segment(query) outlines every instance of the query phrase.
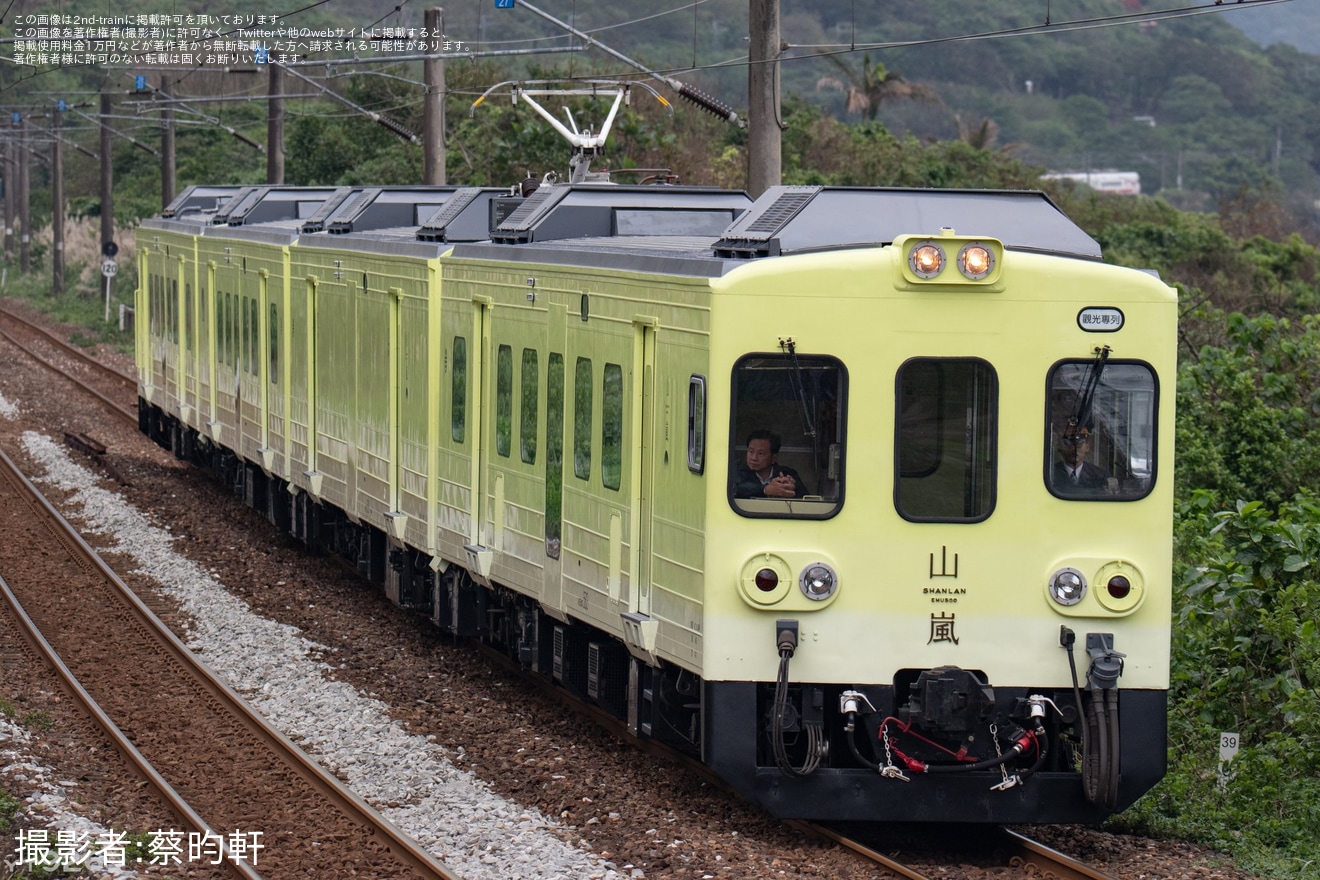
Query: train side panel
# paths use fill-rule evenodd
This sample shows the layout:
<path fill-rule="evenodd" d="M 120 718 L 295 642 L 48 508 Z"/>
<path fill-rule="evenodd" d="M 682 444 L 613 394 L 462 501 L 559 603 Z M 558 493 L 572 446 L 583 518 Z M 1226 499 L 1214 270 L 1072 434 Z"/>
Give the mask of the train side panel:
<path fill-rule="evenodd" d="M 527 266 L 509 272 L 472 267 L 455 260 L 445 266 L 446 329 L 463 338 L 461 356 L 450 362 L 482 364 L 451 398 L 461 400 L 478 393 L 485 415 L 478 465 L 458 456 L 455 483 L 476 467 L 479 498 L 464 497 L 467 506 L 449 510 L 448 519 L 481 524 L 473 553 L 489 553 L 489 578 L 540 601 L 547 613 L 561 620 L 575 619 L 630 642 L 639 654 L 697 669 L 701 666 L 702 517 L 694 516 L 702 482 L 700 467 L 688 468 L 686 417 L 690 379 L 705 372 L 705 282 L 583 271 L 570 275 L 559 267 Z M 474 353 L 458 328 L 488 327 L 489 343 Z M 455 535 L 441 546 L 454 553 Z M 627 615 L 640 626 L 626 629 Z"/>

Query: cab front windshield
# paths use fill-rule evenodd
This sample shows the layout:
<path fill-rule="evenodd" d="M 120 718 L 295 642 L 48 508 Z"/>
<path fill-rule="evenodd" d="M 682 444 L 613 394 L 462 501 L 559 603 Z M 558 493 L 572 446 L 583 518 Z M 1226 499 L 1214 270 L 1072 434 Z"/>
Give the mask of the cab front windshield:
<path fill-rule="evenodd" d="M 843 426 L 847 375 L 841 363 L 830 357 L 765 354 L 745 357 L 734 367 L 732 394 L 733 406 L 728 495 L 735 510 L 744 515 L 824 518 L 836 514 L 843 497 Z"/>
<path fill-rule="evenodd" d="M 1154 372 L 1147 364 L 1095 361 L 1058 363 L 1050 373 L 1047 383 L 1049 398 L 1049 419 L 1046 455 L 1046 484 L 1053 494 L 1066 500 L 1085 501 L 1132 501 L 1145 497 L 1153 487 L 1156 475 L 1156 412 L 1157 386 Z"/>

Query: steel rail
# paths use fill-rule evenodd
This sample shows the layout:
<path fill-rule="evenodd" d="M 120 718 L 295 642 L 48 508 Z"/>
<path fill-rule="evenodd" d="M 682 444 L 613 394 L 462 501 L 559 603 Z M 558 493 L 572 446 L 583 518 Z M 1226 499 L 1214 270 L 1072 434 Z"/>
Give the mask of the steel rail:
<path fill-rule="evenodd" d="M 60 529 L 60 540 L 83 557 L 101 577 L 111 584 L 135 614 L 150 627 L 168 654 L 208 688 L 229 713 L 257 735 L 271 743 L 287 764 L 317 791 L 350 818 L 379 832 L 385 847 L 404 864 L 420 876 L 437 880 L 462 880 L 455 873 L 397 828 L 362 798 L 350 790 L 250 707 L 240 695 L 213 674 L 137 596 L 27 478 L 8 455 L 0 448 L 0 471 L 25 496 L 34 510 Z"/>
<path fill-rule="evenodd" d="M 124 372 L 99 361 L 76 347 L 71 345 L 58 337 L 45 328 L 20 315 L 0 305 L 0 314 L 21 324 L 28 329 L 41 334 L 67 354 L 110 377 L 123 380 L 131 387 L 136 387 L 136 378 Z"/>
<path fill-rule="evenodd" d="M 104 403 L 118 415 L 120 415 L 137 425 L 138 417 L 136 408 L 126 406 L 116 401 L 72 375 L 46 360 L 30 348 L 18 340 L 5 330 L 0 329 L 0 336 L 21 350 L 39 364 L 49 370 L 72 382 Z M 124 375 L 112 370 L 112 374 L 125 379 Z"/>

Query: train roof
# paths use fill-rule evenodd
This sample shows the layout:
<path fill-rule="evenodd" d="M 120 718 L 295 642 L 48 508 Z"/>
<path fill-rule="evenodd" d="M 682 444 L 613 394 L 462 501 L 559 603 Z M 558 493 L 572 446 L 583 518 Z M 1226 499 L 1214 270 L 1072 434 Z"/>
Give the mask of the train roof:
<path fill-rule="evenodd" d="M 296 187 L 252 186 L 232 189 L 228 202 L 217 211 L 175 218 L 154 218 L 144 226 L 218 237 L 289 246 L 305 236 L 333 238 L 334 243 L 320 242 L 321 246 L 354 249 L 353 241 L 359 237 L 390 240 L 415 243 L 423 226 L 436 241 L 487 239 L 493 216 L 491 200 L 508 192 L 502 188 L 463 188 L 446 186 L 382 187 Z M 433 256 L 433 247 L 405 249 L 409 255 Z"/>
<path fill-rule="evenodd" d="M 1098 260 L 1102 257 L 1099 244 L 1068 217 L 1041 191 L 1024 191 L 782 186 L 767 190 L 749 212 L 729 227 L 715 246 L 716 255 L 732 258 L 749 258 L 823 250 L 887 244 L 903 234 L 936 234 L 944 227 L 965 235 L 982 235 L 1000 240 L 1007 248 Z"/>
<path fill-rule="evenodd" d="M 175 218 L 186 214 L 212 212 L 219 210 L 241 187 L 237 186 L 212 186 L 194 185 L 188 187 L 171 201 L 162 211 L 161 216 L 165 218 Z"/>
<path fill-rule="evenodd" d="M 484 239 L 489 235 L 491 199 L 508 192 L 504 188 L 440 186 L 417 186 L 413 187 L 358 187 L 343 198 L 336 200 L 303 225 L 303 231 L 341 235 L 380 229 L 411 227 L 415 234 L 419 228 L 430 228 L 434 240 L 453 238 L 468 240 Z M 434 219 L 442 215 L 444 219 L 437 226 Z"/>
<path fill-rule="evenodd" d="M 718 234 L 753 205 L 745 192 L 706 187 L 659 185 L 576 184 L 541 187 L 522 200 L 509 200 L 510 211 L 491 227 L 489 238 L 498 243 L 523 244 L 542 241 L 605 236 L 640 235 Z"/>
<path fill-rule="evenodd" d="M 215 216 L 244 187 L 236 186 L 210 186 L 195 185 L 187 187 L 164 208 L 159 216 L 142 220 L 140 225 L 145 228 L 191 235 L 204 234 L 206 228 L 212 224 Z"/>
<path fill-rule="evenodd" d="M 1099 244 L 1065 215 L 1044 193 L 1033 191 L 999 191 L 785 186 L 772 188 L 724 230 L 706 235 L 680 234 L 627 235 L 616 232 L 590 235 L 554 243 L 492 241 L 456 247 L 455 256 L 492 260 L 590 266 L 627 270 L 718 277 L 747 259 L 884 245 L 905 234 L 937 234 L 945 227 L 959 234 L 982 235 L 1000 240 L 1008 248 L 1097 261 L 1101 256 Z"/>
<path fill-rule="evenodd" d="M 340 235 L 321 233 L 303 235 L 298 240 L 299 247 L 361 252 L 426 259 L 435 259 L 454 245 L 446 240 L 419 240 L 416 226 L 400 227 L 377 229 Z"/>

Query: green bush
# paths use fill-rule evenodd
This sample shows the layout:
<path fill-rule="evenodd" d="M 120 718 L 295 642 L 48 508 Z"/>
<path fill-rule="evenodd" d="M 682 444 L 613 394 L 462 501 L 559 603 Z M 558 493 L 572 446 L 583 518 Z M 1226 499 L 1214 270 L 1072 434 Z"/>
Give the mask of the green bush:
<path fill-rule="evenodd" d="M 1320 649 L 1320 631 L 1315 610 L 1320 604 L 1320 500 L 1303 493 L 1272 508 L 1259 501 L 1239 502 L 1232 510 L 1213 512 L 1210 492 L 1201 491 L 1179 506 L 1170 724 L 1170 776 L 1121 820 L 1122 824 L 1149 832 L 1182 836 L 1234 853 L 1240 863 L 1264 877 L 1313 877 L 1320 862 Z M 1229 767 L 1231 777 L 1221 785 L 1216 743 L 1222 731 L 1238 732 L 1243 747 Z"/>

